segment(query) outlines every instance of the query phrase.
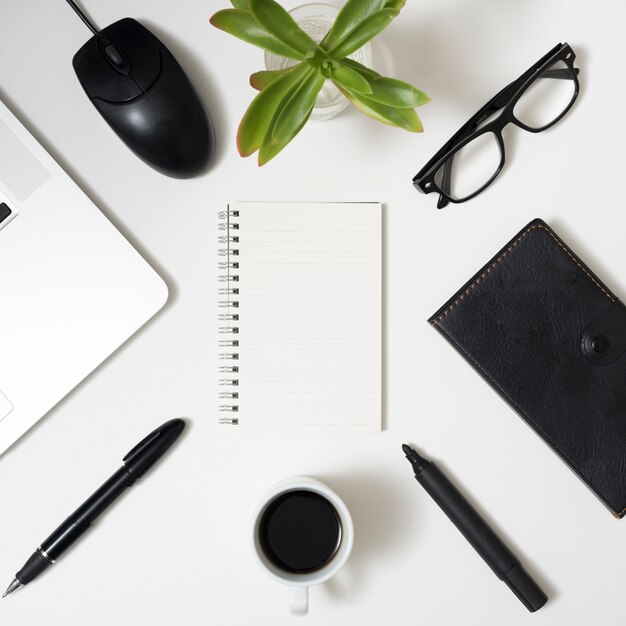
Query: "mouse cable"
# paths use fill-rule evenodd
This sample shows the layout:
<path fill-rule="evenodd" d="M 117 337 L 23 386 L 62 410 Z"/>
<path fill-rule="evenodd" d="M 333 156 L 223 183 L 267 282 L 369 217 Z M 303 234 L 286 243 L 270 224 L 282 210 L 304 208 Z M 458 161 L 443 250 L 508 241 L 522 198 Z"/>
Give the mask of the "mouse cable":
<path fill-rule="evenodd" d="M 75 3 L 73 0 L 66 0 L 70 6 L 77 14 L 83 22 L 89 29 L 94 35 L 98 35 L 99 31 L 98 30 L 83 12 Z"/>

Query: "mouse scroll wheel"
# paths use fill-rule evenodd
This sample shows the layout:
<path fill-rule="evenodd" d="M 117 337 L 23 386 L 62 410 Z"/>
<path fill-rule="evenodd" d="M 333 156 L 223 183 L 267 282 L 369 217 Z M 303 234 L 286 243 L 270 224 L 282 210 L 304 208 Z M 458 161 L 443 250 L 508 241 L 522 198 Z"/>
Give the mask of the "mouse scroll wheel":
<path fill-rule="evenodd" d="M 113 44 L 109 43 L 104 48 L 104 53 L 111 65 L 120 73 L 126 75 L 130 73 L 131 69 L 130 63 L 126 56 Z"/>

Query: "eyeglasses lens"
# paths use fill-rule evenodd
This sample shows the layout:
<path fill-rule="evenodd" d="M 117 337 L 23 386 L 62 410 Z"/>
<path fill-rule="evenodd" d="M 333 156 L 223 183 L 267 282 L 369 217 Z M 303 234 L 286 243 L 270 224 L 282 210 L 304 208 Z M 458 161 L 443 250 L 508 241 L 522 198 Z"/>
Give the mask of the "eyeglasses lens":
<path fill-rule="evenodd" d="M 514 106 L 513 113 L 519 122 L 534 130 L 540 130 L 548 126 L 561 116 L 575 97 L 576 85 L 573 72 L 563 61 L 558 61 L 547 69 L 543 70 L 527 88 Z"/>
<path fill-rule="evenodd" d="M 435 176 L 435 184 L 453 200 L 461 201 L 479 191 L 489 183 L 498 172 L 502 159 L 501 148 L 498 139 L 494 133 L 490 131 L 481 134 L 454 152 L 439 168 Z"/>

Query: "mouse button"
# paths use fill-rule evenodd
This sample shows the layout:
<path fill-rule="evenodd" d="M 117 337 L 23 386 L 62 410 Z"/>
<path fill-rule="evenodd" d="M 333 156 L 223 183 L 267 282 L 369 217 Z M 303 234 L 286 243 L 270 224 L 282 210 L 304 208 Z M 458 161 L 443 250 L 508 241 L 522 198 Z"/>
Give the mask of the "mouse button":
<path fill-rule="evenodd" d="M 124 30 L 116 32 L 114 42 L 127 56 L 132 67 L 131 75 L 143 91 L 147 91 L 157 79 L 161 70 L 161 55 L 162 43 L 148 30 L 136 21 L 131 20 L 132 23 L 124 25 Z"/>
<path fill-rule="evenodd" d="M 114 69 L 101 53 L 96 42 L 87 49 L 83 47 L 75 56 L 73 62 L 75 71 L 80 82 L 89 98 L 100 98 L 112 102 L 125 102 L 141 95 L 142 91 L 130 76 L 125 76 Z"/>
<path fill-rule="evenodd" d="M 91 98 L 97 97 L 113 102 L 122 102 L 130 100 L 141 95 L 142 91 L 130 76 L 125 76 L 114 69 L 102 52 L 99 37 L 93 37 L 80 48 L 73 58 L 73 65 L 78 78 L 87 95 Z"/>
<path fill-rule="evenodd" d="M 162 65 L 161 52 L 163 45 L 154 53 L 150 50 L 149 54 L 144 50 L 134 56 L 132 75 L 133 78 L 145 93 L 153 86 L 161 72 Z"/>
<path fill-rule="evenodd" d="M 100 35 L 116 44 L 127 51 L 130 46 L 161 46 L 160 41 L 145 27 L 139 22 L 132 18 L 124 18 L 111 24 L 100 31 Z"/>
<path fill-rule="evenodd" d="M 141 24 L 135 20 L 130 18 L 126 18 L 107 27 L 101 31 L 100 35 L 114 44 L 126 54 L 134 68 L 138 62 L 144 61 L 154 57 L 158 57 L 162 44 L 158 38 L 153 35 L 150 31 Z"/>
<path fill-rule="evenodd" d="M 130 62 L 124 53 L 114 44 L 105 40 L 101 44 L 101 48 L 104 55 L 115 70 L 124 75 L 128 75 L 131 71 L 131 66 Z"/>

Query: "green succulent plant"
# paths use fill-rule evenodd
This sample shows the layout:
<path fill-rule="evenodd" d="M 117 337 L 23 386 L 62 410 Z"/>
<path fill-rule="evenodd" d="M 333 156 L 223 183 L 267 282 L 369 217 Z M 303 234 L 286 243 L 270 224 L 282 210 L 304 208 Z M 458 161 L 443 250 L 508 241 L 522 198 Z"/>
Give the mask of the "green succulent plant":
<path fill-rule="evenodd" d="M 386 28 L 399 13 L 406 0 L 348 0 L 339 13 L 334 23 L 321 42 L 317 43 L 301 29 L 288 12 L 274 0 L 231 0 L 233 7 L 219 11 L 210 20 L 213 25 L 251 44 L 296 61 L 295 65 L 279 70 L 258 71 L 250 76 L 250 83 L 259 92 L 246 111 L 240 124 L 237 139 L 238 152 L 245 157 L 257 152 L 259 165 L 263 165 L 276 156 L 298 133 L 309 118 L 319 92 L 326 80 L 331 80 L 350 101 L 365 114 L 381 122 L 413 132 L 420 132 L 424 129 L 414 108 L 429 101 L 428 96 L 408 83 L 384 76 L 347 57 Z"/>

